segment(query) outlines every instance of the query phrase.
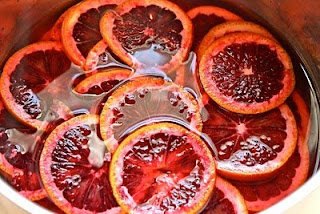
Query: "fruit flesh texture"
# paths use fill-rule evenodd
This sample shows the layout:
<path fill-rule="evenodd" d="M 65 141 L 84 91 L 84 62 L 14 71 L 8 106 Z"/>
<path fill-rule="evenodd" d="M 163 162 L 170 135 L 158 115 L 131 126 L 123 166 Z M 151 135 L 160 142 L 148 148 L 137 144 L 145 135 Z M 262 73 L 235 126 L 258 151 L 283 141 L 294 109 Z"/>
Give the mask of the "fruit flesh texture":
<path fill-rule="evenodd" d="M 156 60 L 158 65 L 163 65 L 169 61 L 171 57 L 169 56 L 175 54 L 181 46 L 182 37 L 180 33 L 183 29 L 181 21 L 177 19 L 174 13 L 166 9 L 153 5 L 145 7 L 139 6 L 133 9 L 128 13 L 121 16 L 121 18 L 115 20 L 113 31 L 116 38 L 121 42 L 124 49 L 136 56 L 145 63 L 152 64 L 150 61 Z M 130 35 L 132 39 L 127 38 L 122 35 L 127 35 L 129 29 L 133 29 Z M 145 14 L 149 14 L 147 20 Z M 148 57 L 151 53 L 153 57 Z M 145 57 L 149 60 L 144 60 Z M 153 51 L 146 51 L 151 49 Z"/>
<path fill-rule="evenodd" d="M 91 211 L 102 212 L 118 206 L 112 194 L 108 176 L 108 172 L 109 166 L 107 153 L 104 158 L 102 165 L 99 162 L 98 167 L 93 166 L 89 159 L 90 151 L 88 142 L 93 138 L 97 137 L 95 131 L 94 133 L 89 125 L 81 125 L 68 130 L 58 141 L 56 146 L 53 152 L 51 170 L 55 184 L 63 193 L 64 198 L 75 207 Z"/>
<path fill-rule="evenodd" d="M 185 143 L 184 137 L 165 134 L 161 133 L 140 140 L 126 156 L 127 157 L 124 162 L 124 174 L 123 185 L 127 187 L 130 195 L 132 195 L 137 204 L 150 203 L 152 196 L 156 195 L 161 202 L 160 205 L 160 209 L 164 211 L 172 209 L 176 210 L 180 207 L 185 205 L 189 202 L 199 189 L 201 185 L 197 182 L 204 176 L 202 174 L 204 170 L 203 166 L 200 162 L 200 158 L 193 150 L 191 146 Z M 159 151 L 154 155 L 152 151 Z M 182 195 L 189 196 L 185 198 L 184 197 L 180 198 Z M 177 182 L 183 179 L 183 182 Z M 153 202 L 156 203 L 157 199 Z M 163 194 L 166 196 L 161 196 Z"/>
<path fill-rule="evenodd" d="M 222 94 L 228 97 L 232 97 L 236 101 L 249 103 L 258 102 L 258 103 L 270 100 L 273 96 L 278 94 L 284 88 L 282 81 L 284 77 L 284 66 L 278 58 L 277 53 L 269 48 L 268 46 L 254 43 L 245 43 L 239 44 L 235 43 L 225 48 L 225 49 L 211 58 L 214 64 L 211 70 L 211 75 L 212 81 L 214 81 Z"/>
<path fill-rule="evenodd" d="M 116 7 L 116 5 L 105 5 L 97 8 L 93 8 L 80 15 L 80 16 L 77 23 L 75 24 L 73 32 L 73 37 L 74 39 L 77 43 L 77 47 L 83 56 L 86 58 L 90 50 L 101 40 L 102 40 L 102 37 L 100 33 L 99 21 L 102 16 L 107 10 L 112 9 Z"/>
<path fill-rule="evenodd" d="M 51 82 L 56 78 L 69 69 L 70 65 L 70 61 L 69 60 L 62 51 L 50 50 L 45 51 L 37 51 L 29 54 L 25 56 L 19 63 L 16 67 L 12 74 L 10 78 L 11 85 L 10 86 L 10 90 L 16 102 L 20 105 L 22 105 L 25 112 L 29 114 L 33 119 L 39 119 L 44 113 L 44 105 L 41 100 L 36 94 L 41 91 Z"/>

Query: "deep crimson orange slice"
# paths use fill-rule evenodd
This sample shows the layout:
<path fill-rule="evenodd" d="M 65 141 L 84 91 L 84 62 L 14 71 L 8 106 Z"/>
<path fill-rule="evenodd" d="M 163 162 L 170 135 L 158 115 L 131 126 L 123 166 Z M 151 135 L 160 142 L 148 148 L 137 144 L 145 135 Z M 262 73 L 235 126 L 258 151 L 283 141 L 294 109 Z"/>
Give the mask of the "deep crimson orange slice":
<path fill-rule="evenodd" d="M 223 8 L 218 7 L 214 6 L 201 6 L 193 8 L 187 12 L 188 16 L 191 18 L 194 28 L 194 37 L 193 50 L 194 50 L 198 47 L 200 42 L 203 38 L 209 31 L 209 30 L 215 26 L 225 22 L 227 21 L 231 21 L 242 20 L 242 18 L 235 14 Z"/>
<path fill-rule="evenodd" d="M 105 14 L 101 21 L 100 26 L 102 35 L 111 50 L 122 60 L 133 68 L 157 67 L 162 70 L 169 72 L 173 71 L 181 63 L 188 57 L 189 52 L 192 42 L 192 31 L 193 29 L 191 21 L 185 12 L 172 2 L 165 0 L 157 0 L 153 1 L 147 0 L 129 0 L 121 4 L 116 9 Z"/>
<path fill-rule="evenodd" d="M 236 32 L 250 32 L 258 34 L 271 39 L 275 40 L 275 39 L 271 33 L 267 30 L 261 26 L 252 22 L 244 21 L 229 21 L 218 25 L 210 29 L 208 33 L 204 36 L 199 45 L 198 49 L 196 50 L 197 54 L 197 58 L 200 60 L 202 56 L 209 46 L 217 39 L 225 35 Z"/>
<path fill-rule="evenodd" d="M 104 40 L 101 40 L 89 51 L 84 65 L 84 69 L 88 71 L 92 70 L 97 69 L 97 67 L 104 64 L 108 62 L 108 58 L 107 51 L 108 46 Z"/>
<path fill-rule="evenodd" d="M 74 89 L 77 93 L 84 94 L 102 95 L 102 94 L 106 95 L 103 98 L 95 100 L 96 101 L 92 104 L 91 113 L 93 113 L 100 114 L 104 105 L 108 98 L 114 90 L 122 84 L 132 75 L 132 71 L 126 69 L 122 69 L 118 68 L 119 69 L 112 69 L 108 71 L 104 72 L 100 72 L 86 78 L 79 83 Z"/>
<path fill-rule="evenodd" d="M 297 147 L 294 153 L 276 176 L 271 179 L 264 182 L 256 183 L 247 183 L 241 182 L 233 184 L 237 187 L 244 197 L 249 210 L 253 212 L 261 211 L 277 203 L 300 187 L 306 180 L 308 175 L 309 169 L 309 154 L 307 142 L 306 138 L 301 134 L 299 134 Z"/>
<path fill-rule="evenodd" d="M 100 19 L 107 10 L 113 9 L 123 1 L 121 0 L 86 0 L 75 6 L 70 9 L 63 22 L 62 29 L 62 41 L 67 54 L 73 63 L 82 66 L 85 62 L 87 56 L 89 52 L 102 38 L 99 25 Z"/>
<path fill-rule="evenodd" d="M 192 128 L 200 131 L 202 127 L 202 123 L 199 105 L 192 95 L 179 86 L 171 82 L 169 82 L 161 78 L 151 77 L 138 77 L 121 86 L 110 96 L 105 104 L 100 117 L 100 126 L 102 138 L 105 140 L 108 149 L 112 154 L 119 145 L 119 140 L 128 134 L 128 130 L 132 130 L 133 127 L 139 126 L 144 123 L 152 123 L 161 120 L 168 121 L 176 120 L 187 124 Z"/>
<path fill-rule="evenodd" d="M 247 214 L 248 210 L 245 202 L 243 197 L 237 188 L 236 188 L 231 184 L 225 180 L 218 176 L 216 178 L 215 188 L 212 195 L 210 200 L 206 206 L 202 211 L 201 214 L 227 214 L 225 213 L 232 214 Z"/>
<path fill-rule="evenodd" d="M 104 143 L 100 139 L 97 133 L 97 126 L 99 121 L 99 117 L 95 115 L 82 115 L 71 119 L 61 124 L 51 132 L 45 142 L 43 150 L 40 159 L 40 173 L 45 188 L 49 196 L 58 207 L 67 213 L 117 213 L 121 211 L 112 193 L 109 181 L 109 163 L 111 159 L 111 154 L 106 152 Z"/>
<path fill-rule="evenodd" d="M 205 106 L 209 115 L 209 119 L 203 123 L 203 133 L 207 134 L 211 139 L 217 150 L 217 169 L 219 174 L 232 179 L 241 180 L 249 180 L 253 181 L 260 180 L 273 176 L 287 161 L 295 150 L 297 139 L 297 129 L 295 119 L 291 111 L 285 103 L 279 107 L 265 113 L 256 115 L 245 115 L 233 113 L 220 107 L 211 101 L 209 101 L 209 104 Z"/>
<path fill-rule="evenodd" d="M 209 149 L 201 138 L 181 126 L 170 123 L 159 123 L 143 127 L 127 137 L 120 145 L 116 151 L 111 162 L 110 169 L 110 181 L 116 199 L 121 207 L 126 211 L 130 213 L 196 213 L 204 207 L 210 196 L 213 190 L 216 176 L 215 169 L 215 161 Z"/>
<path fill-rule="evenodd" d="M 253 114 L 265 112 L 282 104 L 294 89 L 295 83 L 295 77 L 292 66 L 291 59 L 283 48 L 275 41 L 254 33 L 241 32 L 226 35 L 214 41 L 201 58 L 199 71 L 201 82 L 205 90 L 213 100 L 223 107 L 231 111 L 244 114 Z"/>
<path fill-rule="evenodd" d="M 71 63 L 65 55 L 62 47 L 60 43 L 51 41 L 46 42 L 41 42 L 32 44 L 20 50 L 11 56 L 5 65 L 0 80 L 0 92 L 4 103 L 9 112 L 17 119 L 21 122 L 29 126 L 40 129 L 44 129 L 48 124 L 48 122 L 61 118 L 66 119 L 70 118 L 70 110 L 62 103 L 56 99 L 56 95 L 54 91 L 50 92 L 53 99 L 48 99 L 44 100 L 44 97 L 39 97 L 38 94 L 44 90 L 53 80 L 65 72 L 70 68 Z"/>
<path fill-rule="evenodd" d="M 14 119 L 4 107 L 0 99 L 0 168 L 0 172 L 13 187 L 23 196 L 31 200 L 40 200 L 46 196 L 46 192 L 42 187 L 38 167 L 39 155 L 42 148 L 42 139 L 37 139 L 40 135 L 36 133 L 34 130 L 24 126 Z"/>

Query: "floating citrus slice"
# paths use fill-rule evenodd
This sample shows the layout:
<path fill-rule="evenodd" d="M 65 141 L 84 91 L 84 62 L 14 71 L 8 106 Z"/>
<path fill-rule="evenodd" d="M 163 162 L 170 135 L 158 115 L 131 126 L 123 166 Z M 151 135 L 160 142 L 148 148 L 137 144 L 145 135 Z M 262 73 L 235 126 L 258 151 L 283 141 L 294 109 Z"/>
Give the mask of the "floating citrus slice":
<path fill-rule="evenodd" d="M 236 32 L 249 32 L 258 34 L 271 39 L 275 40 L 275 39 L 271 33 L 267 30 L 259 25 L 256 24 L 251 22 L 245 21 L 229 21 L 218 25 L 214 27 L 203 37 L 197 50 L 197 58 L 200 60 L 204 53 L 211 44 L 217 39 L 227 34 L 233 33 Z"/>
<path fill-rule="evenodd" d="M 295 119 L 291 111 L 288 106 L 284 104 L 277 108 L 262 114 L 252 115 L 243 115 L 234 113 L 223 109 L 211 101 L 205 106 L 209 114 L 209 119 L 203 124 L 203 132 L 209 135 L 217 150 L 217 169 L 219 174 L 232 179 L 241 180 L 252 180 L 250 181 L 261 180 L 273 176 L 287 161 L 295 150 L 297 139 L 297 131 Z"/>
<path fill-rule="evenodd" d="M 201 214 L 227 214 L 225 213 L 232 214 L 247 214 L 248 212 L 246 204 L 243 197 L 237 188 L 236 188 L 231 184 L 218 176 L 216 178 L 215 188 L 212 195 L 210 200 L 206 206 L 202 211 Z"/>
<path fill-rule="evenodd" d="M 41 185 L 41 181 L 38 169 L 38 164 L 39 156 L 42 146 L 42 140 L 36 138 L 40 136 L 34 134 L 35 130 L 29 128 L 24 126 L 14 119 L 4 107 L 1 101 L 0 102 L 0 168 L 5 174 L 6 179 L 20 194 L 33 201 L 42 199 L 47 195 Z"/>
<path fill-rule="evenodd" d="M 101 134 L 106 143 L 108 150 L 113 153 L 118 146 L 119 142 L 118 141 L 128 134 L 128 130 L 130 130 L 146 123 L 150 123 L 158 121 L 166 121 L 177 120 L 181 122 L 189 124 L 193 129 L 201 130 L 202 124 L 199 105 L 191 94 L 186 91 L 181 87 L 171 82 L 169 82 L 161 78 L 151 77 L 138 77 L 121 86 L 110 96 L 105 104 L 100 117 L 100 124 Z"/>
<path fill-rule="evenodd" d="M 101 40 L 89 51 L 84 65 L 84 69 L 88 71 L 92 70 L 97 69 L 98 66 L 106 64 L 108 61 L 108 54 L 107 56 L 108 50 L 108 46 L 104 40 Z"/>
<path fill-rule="evenodd" d="M 271 206 L 275 204 L 293 192 L 301 186 L 306 180 L 308 176 L 309 168 L 309 153 L 308 149 L 307 140 L 303 136 L 299 134 L 297 148 L 293 154 L 277 175 L 270 180 L 264 182 L 256 183 L 243 183 L 245 182 L 233 183 L 239 190 L 243 195 L 249 210 L 253 212 L 257 212 L 266 209 Z"/>
<path fill-rule="evenodd" d="M 47 41 L 49 42 L 41 42 L 32 44 L 22 49 L 11 56 L 5 65 L 0 80 L 0 92 L 4 103 L 9 112 L 17 119 L 21 122 L 29 126 L 40 129 L 44 129 L 48 125 L 48 121 L 56 120 L 60 118 L 66 119 L 70 118 L 70 110 L 63 104 L 59 101 L 55 99 L 56 95 L 54 91 L 50 92 L 53 98 L 47 99 L 38 96 L 54 79 L 61 75 L 69 69 L 71 64 L 67 57 L 64 54 L 62 46 L 57 42 Z"/>
<path fill-rule="evenodd" d="M 92 106 L 90 112 L 93 113 L 100 114 L 104 105 L 108 98 L 114 90 L 128 78 L 132 75 L 132 71 L 126 69 L 122 69 L 118 68 L 119 69 L 114 69 L 104 72 L 100 72 L 86 78 L 79 83 L 74 89 L 77 92 L 81 94 L 90 94 L 99 95 L 104 94 L 105 96 L 100 98 L 93 101 Z"/>
<path fill-rule="evenodd" d="M 211 28 L 227 21 L 231 21 L 242 20 L 242 18 L 235 14 L 223 8 L 212 6 L 201 6 L 193 8 L 187 12 L 188 16 L 191 18 L 194 28 L 194 40 L 193 49 L 197 48 L 200 42 L 204 36 L 208 33 Z"/>
<path fill-rule="evenodd" d="M 173 70 L 188 57 L 189 52 L 192 42 L 192 22 L 184 11 L 172 2 L 165 0 L 158 0 L 154 1 L 146 0 L 129 0 L 121 4 L 116 9 L 105 14 L 100 23 L 101 30 L 101 34 L 111 50 L 121 59 L 129 65 L 135 68 L 157 67 L 168 72 Z"/>
<path fill-rule="evenodd" d="M 126 211 L 132 213 L 196 213 L 204 207 L 208 200 L 213 190 L 216 176 L 215 169 L 215 161 L 209 149 L 203 141 L 196 135 L 181 126 L 169 123 L 159 123 L 143 127 L 127 137 L 120 145 L 116 151 L 110 165 L 110 182 L 116 199 L 121 207 Z"/>
<path fill-rule="evenodd" d="M 71 8 L 67 14 L 63 22 L 62 29 L 62 40 L 66 53 L 70 57 L 71 61 L 77 65 L 83 65 L 89 52 L 102 38 L 99 25 L 100 19 L 107 10 L 113 9 L 123 1 L 121 0 L 87 0 L 80 3 Z"/>
<path fill-rule="evenodd" d="M 253 114 L 265 112 L 282 104 L 294 89 L 295 83 L 295 77 L 292 66 L 291 59 L 282 47 L 275 41 L 254 33 L 240 32 L 226 35 L 214 41 L 201 58 L 199 71 L 201 82 L 205 90 L 213 100 L 223 107 L 231 111 L 244 114 Z"/>
<path fill-rule="evenodd" d="M 112 155 L 106 151 L 104 142 L 100 140 L 97 134 L 97 125 L 99 121 L 99 117 L 95 115 L 81 115 L 63 123 L 53 130 L 45 142 L 43 150 L 40 159 L 40 173 L 45 188 L 49 196 L 58 207 L 67 213 L 119 213 L 120 209 L 112 193 L 109 181 L 109 163 Z"/>

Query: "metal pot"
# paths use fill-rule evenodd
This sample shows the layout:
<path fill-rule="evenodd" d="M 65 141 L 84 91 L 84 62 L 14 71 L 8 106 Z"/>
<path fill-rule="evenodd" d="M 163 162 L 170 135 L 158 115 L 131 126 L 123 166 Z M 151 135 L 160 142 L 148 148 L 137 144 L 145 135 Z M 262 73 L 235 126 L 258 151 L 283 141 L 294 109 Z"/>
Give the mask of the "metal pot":
<path fill-rule="evenodd" d="M 319 131 L 320 115 L 319 110 L 320 84 L 320 1 L 316 0 L 262 0 L 258 1 L 250 0 L 230 0 L 218 1 L 212 0 L 219 4 L 235 5 L 235 7 L 268 26 L 289 44 L 297 54 L 306 68 L 305 73 L 311 90 L 305 93 L 310 93 L 311 131 L 309 142 L 309 147 L 313 160 L 311 176 L 303 186 L 280 202 L 267 210 L 262 213 L 299 213 L 304 212 L 312 206 L 316 207 L 316 199 L 320 199 L 320 180 L 319 163 L 320 153 L 319 142 L 320 144 Z M 61 12 L 73 4 L 79 2 L 79 0 L 66 0 L 62 1 L 40 0 L 26 0 L 22 1 L 8 0 L 2 0 L 0 6 L 0 43 L 1 47 L 0 56 L 0 67 L 1 69 L 8 56 L 26 44 L 32 43 L 34 38 L 44 33 Z M 0 193 L 25 211 L 21 211 L 21 213 L 27 212 L 34 213 L 51 213 L 51 212 L 28 200 L 21 196 L 4 181 L 0 178 Z"/>

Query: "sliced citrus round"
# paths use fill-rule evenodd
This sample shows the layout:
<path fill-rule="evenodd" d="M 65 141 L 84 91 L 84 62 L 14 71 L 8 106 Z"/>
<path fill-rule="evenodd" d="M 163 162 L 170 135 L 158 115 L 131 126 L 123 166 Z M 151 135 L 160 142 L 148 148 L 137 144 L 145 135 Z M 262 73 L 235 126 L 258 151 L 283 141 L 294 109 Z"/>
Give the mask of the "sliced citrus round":
<path fill-rule="evenodd" d="M 229 21 L 242 20 L 242 18 L 235 14 L 223 8 L 218 7 L 214 6 L 201 6 L 193 8 L 187 12 L 188 16 L 191 18 L 194 28 L 194 38 L 193 47 L 198 47 L 199 44 L 203 37 L 208 33 L 211 28 L 224 22 Z"/>
<path fill-rule="evenodd" d="M 46 193 L 41 184 L 41 181 L 38 169 L 38 165 L 39 155 L 42 148 L 42 139 L 36 139 L 40 136 L 34 132 L 37 131 L 24 126 L 14 119 L 4 107 L 0 100 L 0 169 L 6 174 L 3 174 L 7 181 L 22 195 L 31 200 L 39 200 L 45 197 Z"/>
<path fill-rule="evenodd" d="M 0 92 L 6 107 L 11 114 L 21 122 L 29 126 L 40 129 L 44 129 L 48 124 L 49 120 L 55 120 L 60 118 L 67 119 L 70 117 L 70 112 L 67 107 L 57 100 L 53 94 L 54 99 L 45 99 L 45 97 L 40 97 L 39 93 L 43 91 L 53 80 L 67 71 L 70 67 L 71 63 L 63 52 L 63 49 L 59 42 L 47 41 L 49 42 L 41 42 L 32 44 L 20 50 L 10 57 L 4 67 L 0 80 Z"/>
<path fill-rule="evenodd" d="M 51 132 L 45 142 L 43 150 L 40 159 L 40 173 L 45 188 L 49 196 L 56 205 L 66 213 L 119 213 L 120 209 L 112 193 L 109 181 L 109 163 L 112 155 L 106 151 L 104 142 L 100 140 L 97 131 L 97 126 L 99 121 L 99 117 L 95 115 L 82 115 L 73 118 L 61 124 Z"/>
<path fill-rule="evenodd" d="M 61 15 L 60 16 L 49 31 L 48 31 L 42 36 L 40 40 L 43 41 L 61 41 L 61 34 L 62 24 L 64 20 L 64 19 L 67 14 L 69 10 L 67 10 Z"/>
<path fill-rule="evenodd" d="M 295 119 L 291 111 L 288 106 L 284 104 L 277 108 L 262 114 L 252 115 L 247 115 L 237 114 L 221 108 L 216 104 L 209 100 L 209 104 L 205 106 L 209 115 L 209 119 L 203 123 L 203 133 L 207 134 L 211 139 L 217 151 L 217 169 L 220 175 L 233 179 L 240 180 L 261 180 L 273 176 L 287 161 L 295 150 L 297 139 L 297 129 Z"/>
<path fill-rule="evenodd" d="M 128 130 L 131 130 L 146 123 L 150 123 L 158 121 L 166 121 L 177 120 L 181 122 L 189 124 L 191 128 L 201 131 L 202 123 L 199 105 L 191 94 L 186 91 L 181 87 L 171 82 L 169 82 L 161 78 L 151 77 L 138 77 L 121 86 L 110 96 L 105 104 L 100 117 L 100 128 L 102 137 L 106 142 L 107 148 L 112 154 L 118 146 L 119 140 L 128 134 Z"/>
<path fill-rule="evenodd" d="M 232 214 L 247 214 L 248 212 L 247 207 L 246 205 L 243 197 L 237 188 L 236 188 L 231 184 L 225 180 L 218 176 L 216 178 L 215 188 L 212 195 L 210 200 L 202 211 L 201 214 L 227 214 L 225 213 Z"/>
<path fill-rule="evenodd" d="M 189 52 L 192 42 L 192 31 L 193 29 L 191 21 L 185 12 L 172 2 L 165 0 L 150 1 L 148 0 L 128 0 L 121 4 L 113 11 L 106 13 L 101 20 L 100 25 L 102 35 L 111 50 L 121 59 L 126 63 L 134 68 L 156 67 L 167 72 L 173 71 L 181 63 L 188 57 Z"/>
<path fill-rule="evenodd" d="M 275 41 L 254 33 L 241 32 L 226 35 L 214 41 L 201 58 L 199 71 L 201 82 L 205 90 L 213 100 L 223 107 L 231 111 L 244 114 L 253 114 L 265 112 L 282 104 L 294 89 L 295 83 L 295 77 L 292 66 L 291 59 L 283 48 Z"/>
<path fill-rule="evenodd" d="M 108 54 L 107 56 L 108 51 L 108 47 L 107 43 L 103 40 L 101 40 L 89 51 L 84 65 L 84 69 L 88 71 L 92 70 L 97 69 L 98 66 L 105 64 L 108 62 Z"/>
<path fill-rule="evenodd" d="M 216 174 L 215 169 L 215 161 L 210 151 L 205 142 L 201 140 L 199 136 L 181 126 L 170 123 L 159 123 L 143 127 L 127 137 L 120 145 L 114 154 L 113 158 L 110 165 L 110 181 L 115 198 L 121 207 L 126 211 L 130 213 L 196 213 L 204 207 L 213 191 L 214 187 Z"/>
<path fill-rule="evenodd" d="M 132 75 L 132 71 L 126 69 L 122 69 L 118 68 L 119 69 L 114 69 L 104 72 L 100 72 L 86 78 L 79 83 L 74 89 L 77 93 L 83 94 L 87 94 L 100 95 L 104 94 L 105 96 L 101 97 L 101 99 L 96 99 L 92 104 L 92 106 L 90 112 L 93 113 L 100 114 L 104 105 L 108 98 L 115 89 L 127 79 Z"/>
<path fill-rule="evenodd" d="M 250 32 L 262 35 L 262 36 L 275 40 L 275 39 L 271 33 L 267 30 L 261 26 L 252 22 L 244 21 L 229 21 L 218 25 L 214 27 L 204 36 L 199 45 L 197 49 L 197 58 L 200 59 L 209 46 L 217 39 L 227 34 L 233 33 L 236 32 Z"/>
<path fill-rule="evenodd" d="M 107 10 L 114 9 L 123 0 L 87 0 L 80 3 L 71 8 L 67 14 L 63 22 L 61 34 L 62 34 L 62 40 L 65 50 L 71 61 L 77 65 L 82 66 L 85 62 L 87 56 L 89 52 L 102 38 L 99 25 L 100 19 Z"/>
<path fill-rule="evenodd" d="M 275 204 L 293 192 L 301 186 L 306 180 L 308 176 L 309 168 L 309 161 L 310 161 L 308 148 L 307 141 L 303 135 L 299 135 L 298 140 L 297 148 L 293 154 L 287 162 L 282 168 L 276 176 L 264 182 L 255 183 L 235 182 L 233 184 L 237 187 L 244 197 L 248 208 L 250 211 L 255 212 L 261 211 Z"/>

